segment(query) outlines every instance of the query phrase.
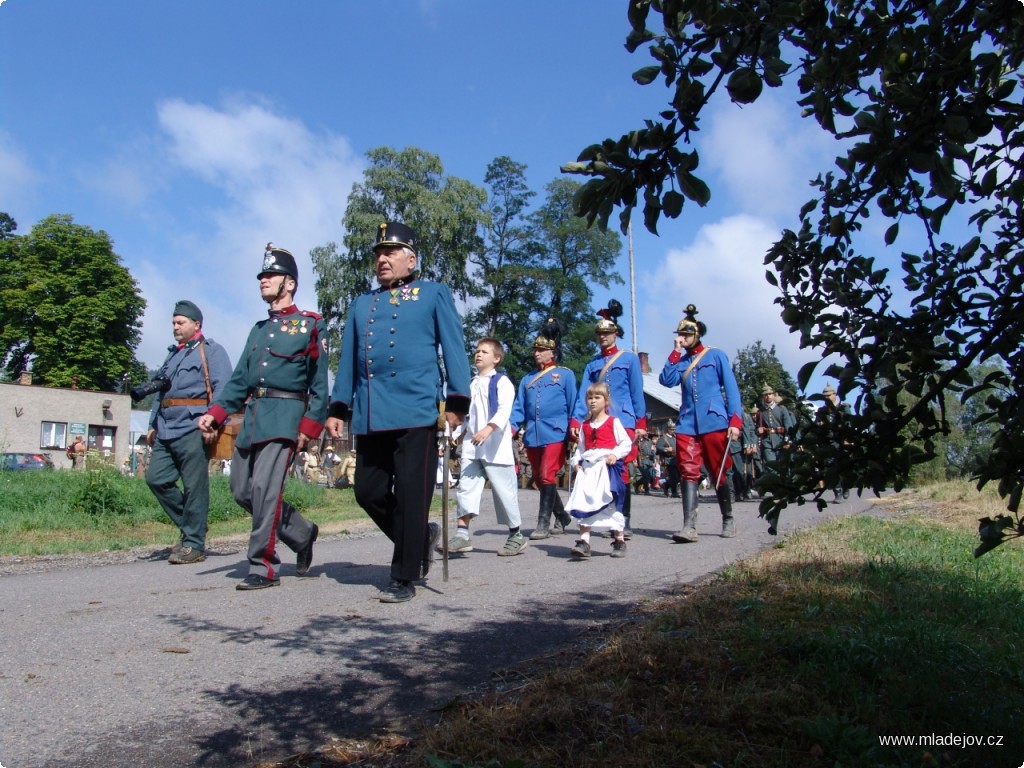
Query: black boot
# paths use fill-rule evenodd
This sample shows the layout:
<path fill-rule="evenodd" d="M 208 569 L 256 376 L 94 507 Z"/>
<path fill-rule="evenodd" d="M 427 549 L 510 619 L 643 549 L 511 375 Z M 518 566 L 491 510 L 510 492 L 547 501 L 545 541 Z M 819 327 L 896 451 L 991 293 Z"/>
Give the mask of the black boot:
<path fill-rule="evenodd" d="M 671 535 L 675 542 L 687 543 L 697 542 L 698 538 L 696 530 L 698 501 L 698 484 L 694 482 L 682 482 L 682 495 L 684 518 L 683 529 Z"/>
<path fill-rule="evenodd" d="M 722 531 L 721 536 L 724 538 L 730 538 L 735 536 L 735 531 L 730 494 L 730 490 L 729 484 L 716 488 L 716 493 L 722 516 Z"/>
<path fill-rule="evenodd" d="M 554 503 L 553 509 L 555 521 L 554 526 L 554 532 L 563 534 L 569 532 L 569 528 L 573 520 L 572 516 L 565 510 L 557 486 L 552 486 Z"/>
<path fill-rule="evenodd" d="M 530 540 L 538 540 L 550 537 L 550 524 L 553 508 L 556 489 L 554 485 L 542 485 L 540 488 L 540 497 L 538 519 L 536 528 L 529 535 Z"/>

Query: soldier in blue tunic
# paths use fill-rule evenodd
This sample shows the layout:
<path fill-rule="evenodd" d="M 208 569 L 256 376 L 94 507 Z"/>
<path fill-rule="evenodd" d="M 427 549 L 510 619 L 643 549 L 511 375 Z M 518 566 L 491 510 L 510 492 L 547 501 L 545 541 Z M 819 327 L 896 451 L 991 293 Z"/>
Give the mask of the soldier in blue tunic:
<path fill-rule="evenodd" d="M 727 450 L 729 443 L 741 439 L 742 407 L 738 386 L 727 356 L 721 350 L 702 344 L 706 329 L 704 323 L 696 320 L 697 308 L 691 304 L 685 308 L 685 316 L 677 326 L 674 348 L 668 357 L 659 378 L 661 385 L 670 387 L 681 386 L 681 404 L 676 430 L 677 460 L 683 485 L 683 529 L 671 535 L 676 542 L 696 542 L 698 491 L 702 464 L 715 488 L 722 517 L 722 537 L 733 537 L 735 532 L 728 482 L 731 457 Z"/>
<path fill-rule="evenodd" d="M 523 377 L 518 388 L 518 394 L 512 410 L 511 423 L 516 432 L 524 424 L 523 440 L 533 476 L 536 480 L 540 492 L 537 528 L 529 535 L 531 540 L 549 538 L 552 514 L 556 520 L 556 530 L 564 531 L 573 519 L 564 509 L 557 487 L 557 475 L 566 462 L 569 421 L 574 410 L 576 395 L 576 380 L 572 370 L 557 365 L 556 360 L 562 328 L 555 318 L 548 318 L 532 346 L 537 370 Z"/>
<path fill-rule="evenodd" d="M 318 313 L 301 310 L 292 302 L 298 283 L 298 270 L 292 253 L 268 243 L 258 279 L 262 298 L 269 304 L 268 318 L 257 322 L 250 332 L 241 357 L 223 391 L 209 411 L 200 418 L 199 427 L 210 433 L 230 415 L 244 407 L 244 415 L 232 460 L 230 482 L 235 501 L 253 515 L 253 525 L 248 548 L 249 574 L 235 589 L 254 590 L 278 585 L 280 560 L 277 553 L 278 538 L 296 552 L 296 574 L 303 575 L 309 570 L 319 529 L 283 499 L 285 480 L 296 450 L 301 451 L 320 436 L 326 419 L 328 387 L 327 332 L 325 323 Z"/>
<path fill-rule="evenodd" d="M 173 334 L 176 343 L 168 348 L 168 355 L 151 383 L 133 391 L 133 398 L 158 389 L 152 407 L 146 441 L 152 448 L 152 456 L 146 471 L 146 482 L 163 509 L 180 530 L 180 540 L 172 547 L 168 562 L 172 564 L 190 564 L 205 560 L 205 541 L 209 508 L 209 472 L 204 437 L 197 428 L 197 417 L 204 413 L 223 388 L 232 371 L 229 356 L 221 345 L 205 337 L 202 330 L 203 314 L 192 301 L 183 300 L 176 303 L 172 317 Z"/>
<path fill-rule="evenodd" d="M 570 427 L 571 440 L 577 441 L 581 424 L 587 419 L 586 390 L 593 383 L 604 382 L 609 386 L 611 397 L 609 412 L 618 419 L 633 442 L 633 448 L 623 461 L 627 469 L 623 479 L 626 489 L 622 512 L 626 522 L 625 537 L 630 538 L 631 497 L 628 465 L 636 460 L 638 453 L 637 441 L 647 435 L 646 403 L 643 388 L 642 370 L 638 356 L 631 352 L 617 349 L 617 338 L 623 337 L 623 331 L 616 321 L 622 313 L 621 302 L 611 299 L 607 308 L 596 312 L 602 319 L 596 324 L 595 331 L 600 351 L 585 367 L 580 380 L 580 386 Z"/>
<path fill-rule="evenodd" d="M 380 599 L 386 603 L 406 602 L 416 596 L 413 581 L 426 577 L 440 533 L 439 525 L 427 522 L 437 467 L 436 431 L 440 402 L 444 401 L 446 421 L 453 430 L 463 421 L 470 405 L 470 373 L 461 320 L 448 287 L 418 278 L 416 233 L 402 223 L 381 223 L 374 248 L 376 274 L 380 288 L 355 298 L 345 324 L 338 372 L 332 389 L 327 431 L 338 438 L 346 420 L 356 438 L 355 499 L 393 543 L 390 580 Z"/>

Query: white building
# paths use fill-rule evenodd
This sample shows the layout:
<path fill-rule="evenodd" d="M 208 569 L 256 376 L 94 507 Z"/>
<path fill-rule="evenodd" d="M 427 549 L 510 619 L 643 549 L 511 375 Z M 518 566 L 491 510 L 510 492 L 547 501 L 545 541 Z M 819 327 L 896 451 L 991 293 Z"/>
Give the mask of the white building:
<path fill-rule="evenodd" d="M 99 452 L 118 466 L 130 455 L 131 445 L 130 425 L 131 401 L 127 394 L 32 385 L 30 374 L 23 374 L 18 383 L 0 383 L 0 452 L 42 452 L 48 454 L 57 468 L 71 468 L 71 462 L 64 453 L 76 436 L 81 435 L 86 442 L 88 450 Z"/>

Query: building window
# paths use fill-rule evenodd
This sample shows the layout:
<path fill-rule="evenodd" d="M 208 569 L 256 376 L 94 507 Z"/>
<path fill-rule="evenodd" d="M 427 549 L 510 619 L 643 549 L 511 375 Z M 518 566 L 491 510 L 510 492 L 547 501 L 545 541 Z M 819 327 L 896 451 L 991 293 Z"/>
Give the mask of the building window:
<path fill-rule="evenodd" d="M 41 425 L 40 447 L 52 449 L 66 449 L 67 424 L 58 422 L 50 422 L 44 421 Z"/>

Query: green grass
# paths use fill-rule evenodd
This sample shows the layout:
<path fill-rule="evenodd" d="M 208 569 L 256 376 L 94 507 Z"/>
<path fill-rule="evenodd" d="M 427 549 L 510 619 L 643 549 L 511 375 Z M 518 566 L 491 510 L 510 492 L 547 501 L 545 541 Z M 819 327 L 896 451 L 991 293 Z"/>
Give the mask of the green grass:
<path fill-rule="evenodd" d="M 531 681 L 514 689 L 452 703 L 436 721 L 387 741 L 338 741 L 314 754 L 296 756 L 283 764 L 291 767 L 356 765 L 395 766 L 672 766 L 860 768 L 927 766 L 1020 766 L 1024 749 L 1024 548 L 1016 541 L 974 560 L 979 510 L 997 502 L 988 495 L 935 488 L 901 494 L 886 502 L 895 509 L 891 518 L 843 518 L 792 536 L 774 548 L 647 608 L 636 618 L 592 641 L 592 646 L 515 673 Z M 882 746 L 879 736 L 1002 736 L 1002 746 Z"/>
<path fill-rule="evenodd" d="M 124 477 L 111 469 L 21 473 L 0 472 L 0 556 L 22 557 L 119 550 L 140 546 L 167 546 L 177 539 L 177 530 L 163 512 L 142 478 Z M 367 519 L 355 503 L 351 490 L 328 489 L 288 479 L 284 498 L 328 532 L 336 532 Z M 248 533 L 251 527 L 250 516 L 233 501 L 226 476 L 212 476 L 209 539 Z"/>

